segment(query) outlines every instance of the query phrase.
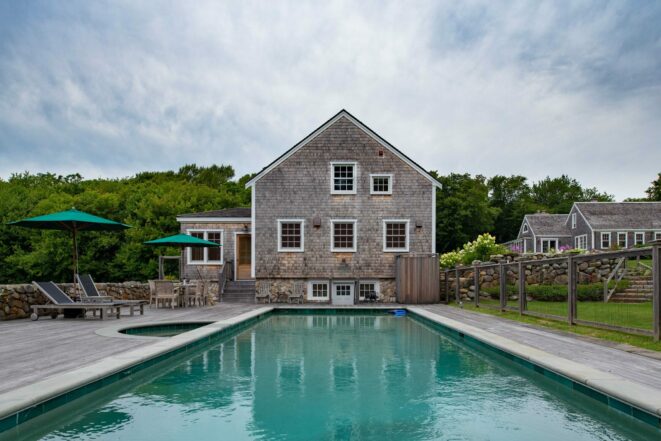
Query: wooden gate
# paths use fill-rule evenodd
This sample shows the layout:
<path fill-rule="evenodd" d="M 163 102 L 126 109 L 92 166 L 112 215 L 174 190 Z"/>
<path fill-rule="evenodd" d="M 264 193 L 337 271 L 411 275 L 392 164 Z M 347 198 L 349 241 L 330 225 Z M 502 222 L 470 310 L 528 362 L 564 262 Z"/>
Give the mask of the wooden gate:
<path fill-rule="evenodd" d="M 396 263 L 396 297 L 398 303 L 410 304 L 438 303 L 440 299 L 439 263 L 437 254 L 412 254 L 397 256 Z"/>

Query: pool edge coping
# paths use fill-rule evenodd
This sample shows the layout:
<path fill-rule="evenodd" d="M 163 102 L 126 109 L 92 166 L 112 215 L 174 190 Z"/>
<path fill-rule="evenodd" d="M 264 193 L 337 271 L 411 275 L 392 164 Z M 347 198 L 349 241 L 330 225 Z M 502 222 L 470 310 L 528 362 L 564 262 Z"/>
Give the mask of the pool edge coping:
<path fill-rule="evenodd" d="M 232 328 L 242 323 L 269 313 L 276 308 L 270 307 L 262 307 L 236 316 L 216 321 L 205 326 L 164 339 L 154 340 L 153 344 L 136 348 L 100 359 L 92 363 L 70 371 L 53 375 L 36 382 L 0 394 L 0 424 L 11 417 L 18 417 L 22 413 L 73 391 L 127 370 L 156 358 L 181 349 L 193 343 L 199 342 L 229 328 Z M 0 433 L 6 430 L 0 427 Z"/>
<path fill-rule="evenodd" d="M 587 387 L 645 412 L 658 419 L 661 425 L 661 390 L 628 380 L 622 377 L 579 363 L 564 358 L 509 339 L 493 333 L 443 316 L 417 306 L 407 306 L 406 309 L 412 313 L 446 328 L 470 337 L 497 350 L 502 351 Z"/>

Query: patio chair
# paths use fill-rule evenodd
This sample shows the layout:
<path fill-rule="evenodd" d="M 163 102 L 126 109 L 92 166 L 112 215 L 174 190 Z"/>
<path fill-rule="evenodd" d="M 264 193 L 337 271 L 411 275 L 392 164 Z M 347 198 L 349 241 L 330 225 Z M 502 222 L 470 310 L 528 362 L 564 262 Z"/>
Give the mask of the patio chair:
<path fill-rule="evenodd" d="M 288 302 L 292 304 L 295 300 L 298 303 L 302 303 L 304 297 L 305 287 L 303 283 L 301 282 L 295 282 L 293 292 L 291 292 L 288 298 Z"/>
<path fill-rule="evenodd" d="M 120 311 L 121 305 L 113 302 L 102 301 L 82 302 L 76 302 L 72 299 L 53 282 L 32 282 L 43 295 L 52 303 L 43 305 L 31 305 L 32 310 L 31 319 L 35 322 L 39 317 L 39 310 L 51 310 L 51 318 L 57 318 L 61 311 L 68 310 L 79 310 L 82 314 L 83 319 L 88 311 L 100 312 L 100 319 L 104 320 L 104 311 L 110 309 L 116 312 L 116 317 L 120 319 Z"/>
<path fill-rule="evenodd" d="M 257 302 L 260 300 L 265 300 L 265 303 L 271 303 L 271 299 L 270 282 L 268 281 L 263 281 L 261 282 L 260 282 L 258 291 L 256 293 L 255 297 Z"/>
<path fill-rule="evenodd" d="M 76 275 L 76 276 L 82 289 L 81 300 L 90 301 L 112 302 L 116 304 L 120 304 L 129 308 L 131 317 L 134 315 L 134 311 L 137 307 L 140 311 L 140 315 L 144 315 L 144 305 L 148 303 L 146 300 L 115 300 L 110 296 L 104 295 L 107 293 L 98 290 L 90 274 L 82 275 Z"/>
<path fill-rule="evenodd" d="M 173 310 L 178 300 L 178 295 L 175 291 L 175 287 L 173 281 L 159 280 L 154 280 L 154 298 L 157 309 L 160 301 L 162 305 L 168 302 L 170 306 Z"/>
<path fill-rule="evenodd" d="M 148 280 L 150 295 L 149 299 L 149 303 L 150 307 L 155 303 L 155 283 L 154 285 L 155 280 Z"/>
<path fill-rule="evenodd" d="M 184 289 L 183 300 L 183 306 L 201 306 L 206 305 L 206 297 L 208 289 L 208 282 L 204 280 L 200 279 L 181 288 Z"/>

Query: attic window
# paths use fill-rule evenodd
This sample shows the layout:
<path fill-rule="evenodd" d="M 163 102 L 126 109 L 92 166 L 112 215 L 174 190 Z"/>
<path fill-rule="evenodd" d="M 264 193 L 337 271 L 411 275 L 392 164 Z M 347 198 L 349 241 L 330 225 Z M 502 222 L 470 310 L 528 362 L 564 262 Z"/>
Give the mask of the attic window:
<path fill-rule="evenodd" d="M 577 213 L 572 213 L 571 218 L 571 228 L 574 229 L 575 229 L 577 225 L 576 214 Z"/>
<path fill-rule="evenodd" d="M 331 194 L 356 194 L 356 162 L 331 162 L 331 169 L 332 176 L 331 183 Z"/>
<path fill-rule="evenodd" d="M 522 233 L 528 233 L 529 229 L 527 224 L 524 223 L 522 231 L 524 232 Z"/>
<path fill-rule="evenodd" d="M 370 194 L 377 195 L 392 195 L 392 175 L 388 174 L 371 174 L 370 177 Z"/>

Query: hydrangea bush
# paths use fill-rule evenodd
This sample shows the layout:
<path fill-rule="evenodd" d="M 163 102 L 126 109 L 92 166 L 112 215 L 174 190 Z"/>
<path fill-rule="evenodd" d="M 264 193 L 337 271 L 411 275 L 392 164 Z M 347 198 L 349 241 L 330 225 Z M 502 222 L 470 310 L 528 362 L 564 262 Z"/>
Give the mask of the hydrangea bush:
<path fill-rule="evenodd" d="M 452 268 L 457 264 L 470 265 L 474 260 L 486 261 L 493 255 L 507 253 L 507 248 L 496 243 L 496 238 L 488 233 L 485 233 L 478 236 L 476 240 L 466 243 L 460 250 L 448 252 L 440 256 L 440 266 L 444 268 Z"/>

